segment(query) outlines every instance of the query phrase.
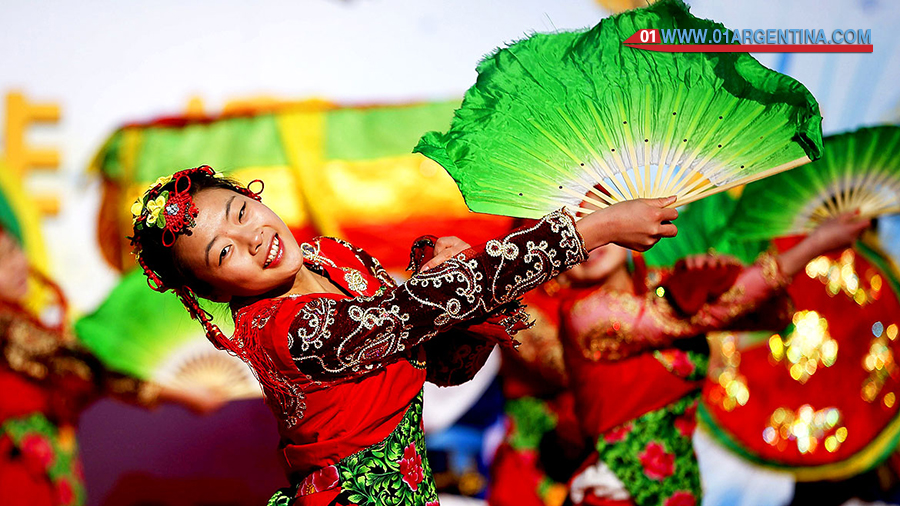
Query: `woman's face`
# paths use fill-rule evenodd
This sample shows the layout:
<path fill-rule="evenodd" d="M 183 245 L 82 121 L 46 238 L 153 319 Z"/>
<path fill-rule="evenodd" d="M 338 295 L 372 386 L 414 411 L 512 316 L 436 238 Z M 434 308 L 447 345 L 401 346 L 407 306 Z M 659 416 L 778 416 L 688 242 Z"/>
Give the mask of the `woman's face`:
<path fill-rule="evenodd" d="M 613 243 L 597 248 L 590 253 L 588 260 L 572 268 L 564 274 L 569 281 L 578 284 L 595 284 L 604 282 L 609 276 L 619 269 L 625 268 L 627 264 L 628 254 L 628 250 Z"/>
<path fill-rule="evenodd" d="M 0 230 L 0 299 L 12 302 L 21 302 L 26 296 L 28 289 L 29 264 L 26 255 L 13 236 L 5 231 Z"/>
<path fill-rule="evenodd" d="M 199 212 L 192 233 L 179 236 L 174 245 L 174 252 L 180 263 L 198 278 L 213 287 L 212 300 L 227 301 L 235 296 L 242 297 L 258 296 L 280 288 L 289 290 L 303 265 L 303 256 L 297 241 L 282 220 L 266 206 L 256 200 L 226 189 L 202 189 L 192 198 Z"/>

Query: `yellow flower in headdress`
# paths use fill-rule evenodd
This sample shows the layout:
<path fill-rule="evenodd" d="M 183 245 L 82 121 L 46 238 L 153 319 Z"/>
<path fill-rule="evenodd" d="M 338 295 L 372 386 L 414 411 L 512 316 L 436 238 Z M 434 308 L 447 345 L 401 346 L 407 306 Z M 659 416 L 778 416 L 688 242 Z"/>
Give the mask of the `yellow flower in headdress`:
<path fill-rule="evenodd" d="M 131 208 L 131 212 L 133 216 L 133 226 L 139 220 L 143 210 L 143 197 L 139 197 L 133 204 Z"/>
<path fill-rule="evenodd" d="M 164 185 L 171 181 L 173 178 L 172 174 L 167 176 L 162 176 L 157 179 L 156 182 L 151 185 L 150 188 L 154 188 L 160 185 Z"/>
<path fill-rule="evenodd" d="M 157 223 L 160 211 L 165 208 L 166 200 L 169 192 L 163 192 L 160 196 L 153 200 L 147 202 L 147 208 L 150 214 L 147 219 L 147 223 L 150 224 Z"/>
<path fill-rule="evenodd" d="M 152 225 L 157 221 L 160 209 L 164 207 L 168 192 L 164 192 L 158 198 L 153 201 L 147 202 L 146 207 L 150 211 L 150 215 L 147 220 L 147 225 Z M 132 206 L 131 210 L 133 217 L 133 225 L 137 224 L 140 219 L 144 209 L 144 196 L 137 199 Z M 167 184 L 173 180 L 173 175 L 159 177 L 155 182 L 148 187 L 144 194 L 157 187 Z"/>

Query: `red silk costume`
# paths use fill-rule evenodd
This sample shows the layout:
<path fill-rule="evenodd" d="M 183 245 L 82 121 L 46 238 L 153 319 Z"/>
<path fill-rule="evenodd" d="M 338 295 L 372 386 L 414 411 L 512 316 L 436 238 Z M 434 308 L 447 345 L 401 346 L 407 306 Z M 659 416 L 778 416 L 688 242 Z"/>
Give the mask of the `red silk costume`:
<path fill-rule="evenodd" d="M 663 409 L 690 395 L 696 395 L 702 385 L 708 353 L 705 332 L 729 327 L 748 328 L 779 328 L 789 315 L 789 300 L 784 295 L 778 296 L 786 281 L 773 257 L 764 254 L 754 265 L 743 269 L 669 270 L 651 271 L 645 279 L 636 280 L 636 294 L 610 292 L 601 287 L 574 292 L 563 305 L 562 336 L 570 385 L 576 400 L 576 412 L 585 432 L 600 446 L 611 445 L 624 441 L 633 421 L 649 413 Z M 665 436 L 660 435 L 661 442 L 622 451 L 642 452 L 640 462 L 645 467 L 637 480 L 631 470 L 621 469 L 621 455 L 606 463 L 624 484 L 633 501 L 639 504 L 663 503 L 665 499 L 690 503 L 690 492 L 665 490 L 665 477 L 672 476 L 678 461 L 663 471 L 654 470 L 650 462 L 664 462 L 675 457 L 663 450 Z M 687 439 L 683 465 L 690 466 L 693 459 L 689 438 L 694 423 L 692 407 L 680 406 L 681 412 L 675 423 L 683 424 L 681 432 Z M 616 503 L 587 494 L 585 503 Z M 693 476 L 694 488 L 699 493 L 699 481 Z M 652 427 L 646 427 L 644 436 L 651 437 Z M 672 488 L 693 488 L 673 483 Z M 648 492 L 653 486 L 661 489 Z"/>
<path fill-rule="evenodd" d="M 587 446 L 574 411 L 574 399 L 568 388 L 568 377 L 563 359 L 563 350 L 559 335 L 559 306 L 566 290 L 553 280 L 526 294 L 523 299 L 534 326 L 516 333 L 516 339 L 521 343 L 517 350 L 501 349 L 501 374 L 507 424 L 504 442 L 498 447 L 491 464 L 491 477 L 488 501 L 491 506 L 557 506 L 562 504 L 568 493 L 567 482 L 571 471 L 578 465 Z"/>
<path fill-rule="evenodd" d="M 108 394 L 123 401 L 149 407 L 156 403 L 158 386 L 106 369 L 98 359 L 79 345 L 66 331 L 64 325 L 48 328 L 22 307 L 14 304 L 0 303 L 0 349 L 3 359 L 0 363 L 0 494 L 0 504 L 7 506 L 76 506 L 84 503 L 84 489 L 74 432 L 80 415 L 92 402 Z"/>
<path fill-rule="evenodd" d="M 330 478 L 336 465 L 342 471 L 349 457 L 390 437 L 407 416 L 426 379 L 445 385 L 465 381 L 481 366 L 494 342 L 475 342 L 469 333 L 461 337 L 454 331 L 461 325 L 478 323 L 512 303 L 526 291 L 536 287 L 586 258 L 586 253 L 570 216 L 556 211 L 532 227 L 517 229 L 501 239 L 489 241 L 483 248 L 470 249 L 398 286 L 369 254 L 342 241 L 323 238 L 302 245 L 305 265 L 342 288 L 347 295 L 314 294 L 262 300 L 235 311 L 235 338 L 246 352 L 241 354 L 256 371 L 279 422 L 282 456 L 292 484 L 308 478 L 297 492 L 299 504 L 328 504 L 339 496 L 348 483 Z M 418 462 L 418 451 L 410 445 L 403 461 Z M 411 489 L 423 478 L 409 479 L 407 464 L 399 464 Z M 519 319 L 511 315 L 505 323 L 511 328 Z"/>

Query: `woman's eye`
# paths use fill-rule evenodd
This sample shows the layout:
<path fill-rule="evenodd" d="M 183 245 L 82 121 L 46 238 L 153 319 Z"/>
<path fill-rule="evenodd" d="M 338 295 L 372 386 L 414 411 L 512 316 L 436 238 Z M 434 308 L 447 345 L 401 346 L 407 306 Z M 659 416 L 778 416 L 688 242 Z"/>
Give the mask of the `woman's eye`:
<path fill-rule="evenodd" d="M 244 215 L 246 207 L 246 203 L 244 203 L 239 213 L 239 222 L 242 222 L 242 219 Z"/>
<path fill-rule="evenodd" d="M 228 248 L 230 247 L 226 247 L 224 248 L 223 248 L 220 254 L 219 260 L 219 264 L 221 267 L 222 262 L 224 259 L 228 251 Z"/>

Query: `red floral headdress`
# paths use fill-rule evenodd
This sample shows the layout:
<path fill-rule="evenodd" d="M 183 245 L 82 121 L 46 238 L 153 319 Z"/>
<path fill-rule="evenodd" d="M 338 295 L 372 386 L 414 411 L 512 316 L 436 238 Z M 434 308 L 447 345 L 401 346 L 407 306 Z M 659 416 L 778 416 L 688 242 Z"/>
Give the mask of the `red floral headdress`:
<path fill-rule="evenodd" d="M 180 171 L 170 176 L 160 177 L 132 206 L 134 236 L 131 241 L 136 258 L 148 279 L 149 286 L 157 292 L 174 291 L 194 319 L 199 320 L 204 327 L 207 336 L 219 349 L 229 349 L 227 338 L 213 322 L 210 314 L 200 306 L 198 297 L 190 287 L 183 285 L 170 286 L 165 284 L 157 273 L 149 267 L 142 255 L 141 231 L 154 227 L 162 230 L 161 241 L 162 245 L 168 248 L 174 244 L 178 236 L 184 234 L 190 235 L 198 212 L 190 192 L 191 186 L 191 176 L 203 173 L 212 177 L 225 177 L 207 165 Z M 259 202 L 262 188 L 256 193 L 247 187 L 233 184 L 234 190 Z M 262 180 L 253 180 L 251 184 L 258 182 L 262 187 Z"/>
<path fill-rule="evenodd" d="M 156 227 L 162 230 L 162 242 L 165 247 L 172 247 L 179 233 L 189 233 L 189 229 L 195 225 L 194 219 L 197 215 L 198 211 L 194 205 L 189 191 L 191 186 L 190 175 L 200 172 L 205 172 L 212 176 L 218 175 L 209 167 L 204 166 L 194 169 L 190 169 L 178 172 L 171 176 L 165 176 L 158 179 L 132 206 L 133 224 L 135 231 L 139 231 L 149 227 Z M 170 190 L 161 190 L 174 179 L 176 185 Z"/>

